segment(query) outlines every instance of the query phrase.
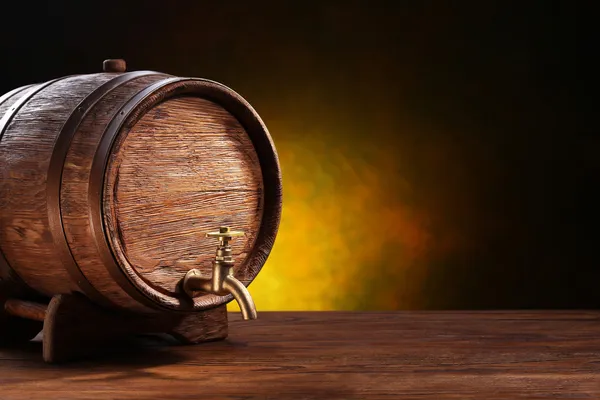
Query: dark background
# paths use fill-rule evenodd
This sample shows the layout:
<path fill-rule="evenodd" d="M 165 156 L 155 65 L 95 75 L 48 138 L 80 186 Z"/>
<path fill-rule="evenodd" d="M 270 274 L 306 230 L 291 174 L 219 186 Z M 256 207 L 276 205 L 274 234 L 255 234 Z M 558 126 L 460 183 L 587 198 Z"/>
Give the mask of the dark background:
<path fill-rule="evenodd" d="M 394 290 L 394 279 L 410 279 L 411 274 L 377 280 L 377 272 L 358 274 L 372 287 L 334 298 L 328 307 L 359 309 L 402 308 L 592 308 L 600 307 L 598 239 L 598 181 L 600 149 L 592 119 L 595 98 L 589 93 L 581 52 L 591 54 L 583 15 L 591 12 L 585 2 L 520 1 L 446 2 L 323 1 L 273 2 L 133 1 L 111 2 L 57 1 L 21 2 L 2 3 L 0 92 L 65 75 L 98 72 L 104 58 L 126 58 L 130 69 L 152 69 L 183 76 L 199 76 L 223 82 L 245 96 L 262 115 L 282 153 L 282 164 L 289 177 L 302 176 L 294 173 L 289 149 L 304 142 L 343 143 L 349 160 L 370 157 L 356 154 L 368 142 L 395 162 L 387 169 L 376 158 L 368 162 L 384 180 L 382 196 L 390 195 L 390 210 L 401 202 L 423 211 L 428 217 L 427 232 L 435 237 L 455 237 L 450 251 L 430 246 L 420 258 L 427 272 L 418 280 L 420 289 L 411 296 L 428 300 L 403 302 L 402 289 Z M 387 261 L 364 266 L 379 271 L 394 269 L 394 261 L 404 256 L 392 253 Z M 373 210 L 373 219 L 359 225 L 367 237 L 379 224 L 380 214 Z M 410 195 L 399 193 L 402 181 L 411 183 Z M 372 293 L 387 288 L 389 297 L 376 300 Z M 290 177 L 288 197 L 294 205 L 294 184 Z M 340 189 L 350 184 L 340 177 Z M 289 244 L 289 252 L 300 251 Z"/>

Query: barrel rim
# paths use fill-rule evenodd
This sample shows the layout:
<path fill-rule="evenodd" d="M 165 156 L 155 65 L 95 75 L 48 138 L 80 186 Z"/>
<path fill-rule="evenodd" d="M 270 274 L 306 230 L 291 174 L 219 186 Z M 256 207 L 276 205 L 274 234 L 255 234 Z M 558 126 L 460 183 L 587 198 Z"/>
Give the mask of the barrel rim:
<path fill-rule="evenodd" d="M 93 159 L 89 185 L 89 199 L 92 233 L 105 266 L 111 276 L 126 292 L 139 301 L 156 309 L 166 309 L 172 311 L 199 311 L 219 306 L 232 300 L 232 296 L 216 296 L 210 295 L 198 297 L 191 301 L 167 295 L 146 284 L 143 277 L 130 265 L 125 265 L 114 253 L 105 220 L 106 212 L 104 198 L 109 161 L 117 137 L 124 132 L 128 132 L 148 111 L 165 101 L 182 96 L 194 95 L 219 104 L 236 118 L 246 131 L 254 146 L 260 162 L 264 189 L 264 209 L 261 224 L 251 253 L 247 256 L 246 264 L 251 273 L 252 278 L 247 281 L 247 286 L 255 279 L 267 259 L 275 240 L 281 218 L 282 198 L 281 172 L 278 156 L 272 139 L 263 121 L 251 105 L 237 93 L 225 85 L 207 79 L 195 78 L 171 78 L 159 81 L 141 91 L 122 106 L 106 127 Z"/>
<path fill-rule="evenodd" d="M 115 75 L 111 73 L 112 77 L 85 96 L 75 107 L 63 125 L 55 141 L 54 146 L 47 173 L 47 184 L 46 197 L 48 224 L 56 249 L 67 272 L 81 291 L 92 300 L 101 306 L 114 307 L 113 302 L 93 286 L 81 270 L 73 255 L 68 242 L 62 217 L 61 202 L 62 177 L 64 169 L 64 165 L 72 142 L 83 121 L 100 101 L 114 90 L 132 81 L 145 76 L 162 74 L 154 71 L 138 71 Z"/>

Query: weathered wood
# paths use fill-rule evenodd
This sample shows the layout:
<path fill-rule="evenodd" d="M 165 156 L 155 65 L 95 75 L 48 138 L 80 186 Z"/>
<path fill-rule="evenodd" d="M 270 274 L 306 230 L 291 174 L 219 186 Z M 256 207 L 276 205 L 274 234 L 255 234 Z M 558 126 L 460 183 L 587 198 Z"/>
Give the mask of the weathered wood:
<path fill-rule="evenodd" d="M 227 314 L 225 306 L 209 310 L 187 314 L 167 313 L 148 316 L 110 311 L 96 306 L 84 297 L 77 295 L 57 295 L 49 304 L 43 331 L 43 357 L 46 362 L 55 363 L 70 361 L 93 355 L 98 356 L 112 343 L 133 334 L 168 333 L 181 342 L 187 344 L 194 344 L 222 339 L 227 336 Z"/>
<path fill-rule="evenodd" d="M 33 85 L 28 85 L 16 88 L 0 96 L 0 116 L 4 115 L 20 97 L 24 94 L 26 90 L 30 88 L 35 85 L 31 84 Z"/>
<path fill-rule="evenodd" d="M 237 266 L 236 277 L 245 282 L 251 281 L 255 276 L 246 269 L 246 258 L 252 249 L 262 221 L 263 205 L 263 189 L 261 168 L 255 149 L 245 130 L 233 116 L 215 103 L 200 98 L 186 97 L 166 101 L 150 111 L 126 134 L 119 137 L 113 148 L 113 155 L 106 173 L 107 178 L 104 197 L 108 209 L 105 215 L 111 244 L 120 264 L 133 266 L 150 286 L 174 296 L 178 296 L 177 285 L 188 270 L 198 268 L 210 276 L 217 241 L 204 238 L 204 234 L 224 224 L 246 232 L 246 236 L 236 241 L 233 248 Z"/>
<path fill-rule="evenodd" d="M 249 104 L 233 91 L 215 82 L 190 78 L 175 78 L 161 73 L 145 71 L 122 74 L 124 62 L 109 59 L 104 66 L 112 72 L 63 78 L 11 92 L 2 97 L 2 138 L 0 142 L 0 199 L 3 209 L 0 219 L 0 248 L 8 261 L 2 263 L 3 276 L 22 279 L 27 286 L 46 296 L 80 292 L 96 303 L 146 313 L 169 309 L 184 311 L 208 309 L 229 302 L 232 296 L 216 296 L 200 293 L 191 301 L 179 291 L 178 283 L 190 268 L 199 268 L 208 273 L 216 245 L 202 235 L 223 225 L 245 230 L 248 235 L 234 247 L 237 259 L 235 276 L 247 286 L 258 274 L 272 247 L 281 215 L 281 177 L 276 153 L 266 127 Z"/>
<path fill-rule="evenodd" d="M 183 316 L 176 314 L 172 320 L 176 321 L 164 331 L 183 344 L 196 344 L 224 339 L 228 336 L 228 315 L 226 306 L 222 305 L 212 309 L 199 312 L 188 313 Z"/>
<path fill-rule="evenodd" d="M 50 159 L 56 138 L 60 132 L 63 125 L 78 103 L 92 90 L 111 78 L 107 73 L 94 75 L 70 77 L 59 80 L 35 93 L 13 116 L 0 141 L 0 196 L 3 206 L 0 215 L 0 246 L 9 264 L 18 274 L 28 286 L 45 295 L 69 292 L 77 289 L 76 283 L 71 280 L 58 255 L 49 227 L 46 200 L 46 181 Z"/>
<path fill-rule="evenodd" d="M 111 163 L 120 159 L 120 147 L 108 147 L 113 141 L 128 137 L 135 129 L 141 119 L 157 107 L 179 97 L 205 98 L 220 105 L 238 120 L 250 138 L 259 161 L 264 185 L 264 203 L 263 216 L 257 236 L 245 264 L 239 265 L 235 273 L 243 278 L 247 285 L 258 273 L 270 251 L 277 229 L 281 212 L 281 177 L 276 154 L 268 132 L 253 109 L 237 94 L 220 84 L 205 80 L 186 78 L 171 78 L 155 83 L 134 96 L 108 125 L 96 152 L 92 166 L 89 184 L 89 193 L 104 192 L 103 203 L 90 199 L 90 222 L 96 245 L 110 274 L 132 297 L 144 295 L 139 301 L 143 303 L 149 300 L 163 308 L 181 310 L 201 310 L 223 304 L 231 300 L 231 296 L 217 296 L 201 294 L 190 302 L 187 297 L 175 289 L 175 283 L 183 278 L 183 272 L 179 278 L 172 274 L 171 291 L 159 286 L 154 288 L 136 267 L 128 261 L 127 249 L 122 249 L 117 245 L 123 233 L 116 229 L 110 230 L 103 227 L 117 227 L 112 222 L 114 190 L 121 185 L 120 179 L 114 179 L 115 184 L 109 189 Z M 220 212 L 212 211 L 214 218 L 210 214 L 201 218 L 212 222 L 215 227 L 223 224 L 222 216 L 229 212 L 223 204 L 214 204 Z M 179 218 L 168 222 L 171 230 L 189 230 L 189 221 Z M 156 198 L 167 193 L 171 196 L 181 194 L 164 184 L 159 193 L 151 194 Z M 231 128 L 219 121 L 220 114 L 212 118 L 225 129 Z M 178 208 L 182 205 L 166 201 L 165 207 Z M 150 119 L 155 124 L 160 125 L 161 119 Z M 174 157 L 175 164 L 181 164 L 181 158 Z M 187 202 L 192 213 L 196 206 Z M 171 143 L 167 150 L 179 147 Z M 171 157 L 178 154 L 178 150 L 170 152 Z M 171 162 L 169 169 L 178 169 Z M 114 254 L 121 263 L 114 263 Z M 189 134 L 198 133 L 197 128 Z M 207 128 L 201 124 L 201 131 Z M 161 214 L 170 211 L 166 208 Z M 180 135 L 187 132 L 179 130 Z M 225 116 L 230 114 L 221 112 Z M 211 167 L 214 159 L 209 163 Z"/>
<path fill-rule="evenodd" d="M 4 303 L 4 310 L 7 314 L 18 317 L 32 320 L 37 321 L 44 321 L 47 309 L 47 305 L 39 303 L 27 301 L 12 298 L 8 299 Z"/>
<path fill-rule="evenodd" d="M 164 342 L 143 338 L 110 348 L 111 355 L 99 360 L 76 363 L 60 368 L 49 368 L 43 364 L 40 355 L 29 348 L 0 350 L 0 397 L 7 400 L 44 399 L 154 399 L 158 397 L 173 399 L 209 398 L 214 399 L 459 399 L 494 400 L 517 399 L 600 399 L 600 313 L 596 311 L 499 311 L 495 312 L 343 312 L 279 313 L 263 312 L 258 320 L 248 323 L 231 314 L 229 339 L 197 346 L 164 346 Z"/>
<path fill-rule="evenodd" d="M 104 132 L 103 129 L 116 114 L 122 105 L 136 93 L 150 84 L 163 79 L 168 75 L 156 74 L 138 78 L 119 87 L 104 96 L 85 117 L 78 128 L 78 133 L 73 139 L 66 158 L 63 171 L 60 198 L 60 204 L 65 235 L 73 257 L 88 281 L 101 293 L 114 304 L 120 307 L 147 311 L 147 307 L 137 302 L 116 282 L 110 277 L 100 256 L 92 235 L 89 219 L 90 200 L 89 195 L 89 182 L 93 157 Z"/>
<path fill-rule="evenodd" d="M 47 203 L 49 223 L 55 246 L 61 257 L 62 263 L 73 281 L 77 282 L 79 289 L 94 302 L 109 307 L 112 303 L 90 283 L 78 266 L 69 247 L 63 223 L 60 203 L 62 176 L 69 149 L 83 121 L 106 96 L 118 88 L 138 79 L 157 74 L 149 71 L 136 71 L 138 72 L 117 75 L 90 93 L 79 103 L 75 112 L 71 114 L 65 123 L 56 141 L 50 162 L 47 180 Z"/>

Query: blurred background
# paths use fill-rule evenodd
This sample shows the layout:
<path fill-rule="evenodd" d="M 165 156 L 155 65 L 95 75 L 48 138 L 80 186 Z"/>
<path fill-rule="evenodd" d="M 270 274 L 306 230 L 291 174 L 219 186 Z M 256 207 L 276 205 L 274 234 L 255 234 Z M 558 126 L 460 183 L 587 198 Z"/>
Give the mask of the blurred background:
<path fill-rule="evenodd" d="M 263 117 L 279 150 L 284 182 L 284 206 L 280 233 L 270 258 L 250 288 L 259 310 L 355 310 L 533 308 L 600 308 L 598 240 L 598 175 L 600 171 L 600 143 L 591 124 L 592 96 L 586 89 L 579 49 L 584 45 L 583 2 L 519 1 L 278 1 L 131 1 L 113 2 L 56 1 L 40 2 L 13 2 L 2 5 L 0 91 L 65 75 L 98 72 L 105 58 L 125 58 L 129 69 L 150 69 L 182 76 L 204 77 L 227 84 L 247 99 Z"/>

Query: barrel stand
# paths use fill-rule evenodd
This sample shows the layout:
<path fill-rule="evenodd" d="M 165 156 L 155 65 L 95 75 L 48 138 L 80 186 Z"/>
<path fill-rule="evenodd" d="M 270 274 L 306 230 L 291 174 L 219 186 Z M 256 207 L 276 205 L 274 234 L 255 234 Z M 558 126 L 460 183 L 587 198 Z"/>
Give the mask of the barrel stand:
<path fill-rule="evenodd" d="M 0 281 L 0 345 L 9 346 L 29 341 L 43 330 L 43 360 L 50 363 L 57 363 L 74 360 L 100 353 L 110 343 L 127 336 L 143 334 L 168 333 L 181 344 L 193 344 L 227 338 L 228 330 L 226 305 L 200 312 L 142 315 L 104 309 L 94 304 L 78 293 L 53 296 L 48 303 L 17 298 L 6 281 Z"/>

